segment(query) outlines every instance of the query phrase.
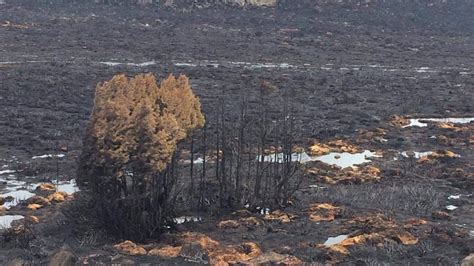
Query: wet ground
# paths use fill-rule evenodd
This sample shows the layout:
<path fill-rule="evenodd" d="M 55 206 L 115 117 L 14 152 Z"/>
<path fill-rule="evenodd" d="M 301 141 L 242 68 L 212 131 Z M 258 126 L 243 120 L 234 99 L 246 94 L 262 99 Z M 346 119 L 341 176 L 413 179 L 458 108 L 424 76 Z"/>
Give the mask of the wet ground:
<path fill-rule="evenodd" d="M 403 9 L 359 9 L 328 7 L 322 10 L 268 9 L 218 9 L 181 10 L 107 7 L 92 5 L 69 6 L 67 5 L 0 5 L 0 196 L 10 197 L 0 217 L 0 226 L 15 226 L 10 222 L 20 218 L 34 216 L 40 218 L 29 241 L 2 239 L 0 261 L 5 262 L 17 257 L 39 263 L 46 262 L 60 247 L 72 250 L 81 261 L 148 262 L 163 261 L 158 257 L 143 256 L 133 257 L 120 255 L 112 246 L 121 241 L 107 236 L 87 217 L 81 214 L 85 207 L 76 206 L 83 200 L 79 193 L 62 203 L 58 202 L 33 211 L 22 200 L 33 197 L 39 184 L 48 183 L 69 194 L 75 192 L 73 180 L 83 132 L 92 104 L 95 84 L 121 72 L 129 75 L 151 71 L 161 78 L 171 72 L 187 74 L 195 92 L 201 99 L 204 112 L 211 115 L 219 95 L 238 100 L 243 94 L 256 101 L 263 81 L 293 95 L 301 122 L 299 143 L 309 152 L 312 139 L 328 146 L 330 141 L 341 140 L 356 147 L 357 151 L 334 150 L 318 155 L 298 154 L 309 173 L 293 200 L 294 204 L 283 211 L 297 216 L 266 213 L 249 215 L 262 223 L 244 224 L 249 217 L 232 214 L 218 217 L 205 213 L 182 213 L 178 219 L 180 231 L 200 232 L 219 242 L 221 246 L 237 245 L 243 242 L 255 242 L 262 251 L 290 255 L 307 262 L 331 262 L 371 264 L 385 262 L 435 264 L 455 264 L 474 251 L 474 168 L 473 163 L 474 103 L 474 53 L 473 30 L 468 21 L 469 7 L 420 9 L 408 16 Z M 179 243 L 172 234 L 161 241 L 144 243 L 147 251 L 166 242 Z M 216 226 L 224 220 L 236 220 L 237 227 Z M 190 257 L 183 255 L 165 262 L 180 264 Z M 313 208 L 315 203 L 327 203 L 340 209 Z M 412 217 L 427 221 L 415 226 L 406 221 Z M 229 101 L 226 107 L 235 112 L 239 101 Z M 370 217 L 369 221 L 361 222 L 357 217 Z"/>

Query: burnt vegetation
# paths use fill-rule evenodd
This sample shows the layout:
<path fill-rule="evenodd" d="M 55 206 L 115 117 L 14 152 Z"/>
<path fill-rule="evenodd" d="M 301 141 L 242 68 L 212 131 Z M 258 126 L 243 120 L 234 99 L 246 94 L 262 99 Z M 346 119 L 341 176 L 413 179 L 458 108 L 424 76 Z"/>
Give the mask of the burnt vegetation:
<path fill-rule="evenodd" d="M 114 76 L 111 80 L 97 85 L 94 106 L 84 139 L 78 174 L 78 183 L 90 192 L 101 220 L 118 235 L 132 239 L 144 240 L 158 235 L 174 224 L 173 215 L 180 209 L 218 212 L 246 207 L 251 210 L 258 211 L 264 208 L 279 208 L 285 206 L 302 181 L 301 165 L 293 154 L 297 124 L 294 107 L 288 95 L 281 95 L 276 87 L 262 83 L 259 100 L 251 103 L 244 97 L 238 100 L 238 112 L 230 113 L 226 108 L 228 101 L 236 101 L 222 95 L 218 97 L 213 113 L 208 116 L 209 121 L 205 122 L 198 99 L 193 93 L 186 76 L 181 75 L 177 78 L 171 75 L 162 81 L 159 86 L 151 73 L 129 79 L 123 75 Z M 284 106 L 280 111 L 271 106 Z"/>

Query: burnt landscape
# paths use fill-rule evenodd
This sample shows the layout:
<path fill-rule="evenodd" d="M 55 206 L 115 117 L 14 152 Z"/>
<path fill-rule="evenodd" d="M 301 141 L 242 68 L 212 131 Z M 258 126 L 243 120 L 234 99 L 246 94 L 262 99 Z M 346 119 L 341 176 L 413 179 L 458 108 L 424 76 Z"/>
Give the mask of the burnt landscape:
<path fill-rule="evenodd" d="M 474 24 L 474 4 L 469 1 L 413 1 L 326 3 L 332 1 L 280 1 L 274 6 L 238 6 L 196 1 L 176 1 L 172 4 L 128 5 L 65 1 L 7 1 L 0 9 L 0 265 L 117 265 L 252 264 L 300 265 L 305 263 L 355 265 L 453 265 L 474 263 Z M 93 109 L 96 85 L 120 74 L 131 77 L 144 73 L 153 73 L 159 82 L 171 74 L 185 74 L 200 105 L 207 124 L 192 137 L 180 142 L 176 164 L 180 169 L 173 223 L 160 236 L 137 240 L 111 233 L 97 219 L 92 198 L 76 181 L 86 130 Z M 230 163 L 230 178 L 244 171 L 249 185 L 263 165 L 291 179 L 275 194 L 285 199 L 261 207 L 243 199 L 246 189 L 224 198 L 214 174 L 219 177 L 219 163 L 225 159 L 226 144 L 240 143 L 244 133 L 251 138 L 240 147 L 239 157 Z M 270 128 L 264 144 L 252 139 L 261 137 L 257 129 L 265 123 Z M 196 175 L 196 193 L 189 186 L 189 171 Z M 289 137 L 281 141 L 274 132 Z"/>

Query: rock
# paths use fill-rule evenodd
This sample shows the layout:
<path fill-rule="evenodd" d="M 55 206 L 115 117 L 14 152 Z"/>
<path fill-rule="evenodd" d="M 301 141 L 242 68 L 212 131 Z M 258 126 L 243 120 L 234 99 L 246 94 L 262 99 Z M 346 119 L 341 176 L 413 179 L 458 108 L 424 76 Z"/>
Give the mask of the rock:
<path fill-rule="evenodd" d="M 0 196 L 0 206 L 4 204 L 6 202 L 4 198 Z"/>
<path fill-rule="evenodd" d="M 26 204 L 28 205 L 35 204 L 44 206 L 49 205 L 50 205 L 50 200 L 41 196 L 34 196 L 28 199 L 27 198 Z"/>
<path fill-rule="evenodd" d="M 52 191 L 56 191 L 56 189 L 55 185 L 54 185 L 50 183 L 43 183 L 39 185 L 35 188 L 35 191 L 40 192 Z"/>
<path fill-rule="evenodd" d="M 184 245 L 183 245 L 179 254 L 179 256 L 180 256 L 188 260 L 197 262 L 198 263 L 204 263 L 207 259 L 206 251 L 205 251 L 199 243 L 189 243 Z"/>
<path fill-rule="evenodd" d="M 217 226 L 220 229 L 234 229 L 239 227 L 240 225 L 238 221 L 234 220 L 225 220 L 220 222 L 219 222 Z"/>
<path fill-rule="evenodd" d="M 182 247 L 180 246 L 175 247 L 171 246 L 166 246 L 159 248 L 155 248 L 149 251 L 148 254 L 150 256 L 156 256 L 167 259 L 174 258 L 176 258 L 180 253 L 182 249 Z"/>
<path fill-rule="evenodd" d="M 147 253 L 145 249 L 141 246 L 134 243 L 135 242 L 129 241 L 128 240 L 113 246 L 115 249 L 125 254 L 133 256 L 142 255 L 146 255 Z"/>
<path fill-rule="evenodd" d="M 471 253 L 470 255 L 465 258 L 461 261 L 461 266 L 474 266 L 474 253 Z"/>
<path fill-rule="evenodd" d="M 77 261 L 77 257 L 70 251 L 64 249 L 60 249 L 56 254 L 55 253 L 48 264 L 48 266 L 74 266 Z"/>
<path fill-rule="evenodd" d="M 4 198 L 5 202 L 11 202 L 15 200 L 16 199 L 12 196 L 8 196 Z"/>
<path fill-rule="evenodd" d="M 7 262 L 5 266 L 28 266 L 32 265 L 31 263 L 23 259 L 19 258 L 14 258 L 16 259 L 10 260 L 8 263 Z"/>
<path fill-rule="evenodd" d="M 0 212 L 4 212 L 8 210 L 7 209 L 5 206 L 0 206 Z"/>
<path fill-rule="evenodd" d="M 64 152 L 68 152 L 68 146 L 66 145 L 61 145 L 59 148 L 60 151 Z"/>

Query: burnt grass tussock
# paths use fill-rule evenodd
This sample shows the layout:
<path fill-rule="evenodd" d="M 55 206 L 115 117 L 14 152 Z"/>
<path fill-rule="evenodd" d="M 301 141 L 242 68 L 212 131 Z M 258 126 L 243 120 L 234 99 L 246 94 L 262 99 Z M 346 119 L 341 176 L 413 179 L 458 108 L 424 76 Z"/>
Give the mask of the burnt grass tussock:
<path fill-rule="evenodd" d="M 276 7 L 233 6 L 211 1 L 177 1 L 170 7 L 157 0 L 152 5 L 96 4 L 91 1 L 4 1 L 0 9 L 0 195 L 19 190 L 42 195 L 36 206 L 20 200 L 10 209 L 0 209 L 0 219 L 6 215 L 24 216 L 2 231 L 0 239 L 0 265 L 15 262 L 45 264 L 58 258 L 81 264 L 100 264 L 155 263 L 160 264 L 211 263 L 339 263 L 345 265 L 369 265 L 392 264 L 406 265 L 457 264 L 474 251 L 473 144 L 474 123 L 458 124 L 428 123 L 426 127 L 403 127 L 408 118 L 474 117 L 473 8 L 473 1 L 375 1 L 367 6 L 348 1 L 340 4 L 329 1 L 279 1 Z M 102 160 L 84 153 L 83 139 L 93 108 L 96 85 L 120 74 L 130 78 L 145 73 L 153 73 L 158 83 L 170 74 L 186 74 L 193 93 L 199 100 L 205 123 L 177 141 L 166 167 L 153 168 L 146 164 L 150 160 L 113 161 L 110 171 L 87 173 L 88 178 L 101 176 L 112 182 L 97 183 L 95 189 L 80 183 L 80 192 L 70 195 L 37 190 L 26 185 L 77 179 L 78 162 Z M 333 152 L 373 151 L 376 155 L 354 170 L 342 169 L 319 162 L 301 162 L 291 154 L 309 150 L 314 145 L 319 145 L 315 157 Z M 168 186 L 149 202 L 150 180 Z M 322 245 L 328 238 L 348 234 L 348 239 L 331 247 Z M 280 162 L 266 161 L 262 155 L 283 154 Z M 435 154 L 417 157 L 417 152 L 431 152 Z M 114 149 L 120 138 L 108 143 Z M 61 155 L 32 159 L 37 155 Z M 104 215 L 110 218 L 104 227 Z"/>

